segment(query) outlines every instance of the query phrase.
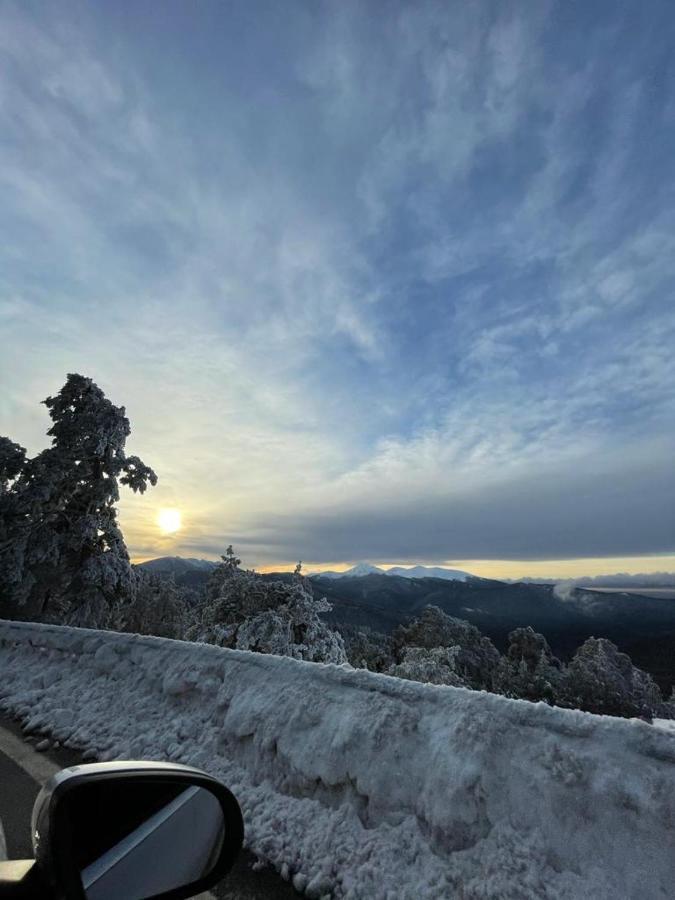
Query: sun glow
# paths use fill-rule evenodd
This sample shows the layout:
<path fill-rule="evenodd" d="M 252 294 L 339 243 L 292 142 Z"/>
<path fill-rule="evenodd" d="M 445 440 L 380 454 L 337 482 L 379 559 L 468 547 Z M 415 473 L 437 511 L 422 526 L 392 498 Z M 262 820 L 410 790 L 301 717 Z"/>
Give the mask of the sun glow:
<path fill-rule="evenodd" d="M 165 534 L 169 534 L 177 532 L 181 527 L 181 514 L 179 510 L 174 508 L 164 508 L 159 511 L 157 520 L 161 531 Z"/>

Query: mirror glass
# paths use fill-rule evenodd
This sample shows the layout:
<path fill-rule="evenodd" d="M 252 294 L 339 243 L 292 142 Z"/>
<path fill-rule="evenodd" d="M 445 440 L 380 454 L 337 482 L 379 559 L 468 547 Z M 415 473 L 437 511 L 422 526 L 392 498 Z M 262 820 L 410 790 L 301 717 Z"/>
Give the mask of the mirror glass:
<path fill-rule="evenodd" d="M 87 900 L 141 900 L 196 882 L 210 873 L 219 859 L 225 835 L 224 818 L 219 799 L 208 790 L 185 781 L 134 778 L 84 783 L 73 788 L 62 800 L 66 820 L 70 825 L 72 862 L 79 873 Z"/>

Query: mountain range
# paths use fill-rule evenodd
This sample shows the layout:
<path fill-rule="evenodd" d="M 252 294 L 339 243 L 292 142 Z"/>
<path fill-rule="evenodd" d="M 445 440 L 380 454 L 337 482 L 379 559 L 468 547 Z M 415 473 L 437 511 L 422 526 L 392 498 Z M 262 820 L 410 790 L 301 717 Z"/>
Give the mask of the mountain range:
<path fill-rule="evenodd" d="M 441 567 L 429 567 L 418 565 L 411 567 L 405 567 L 397 566 L 386 569 L 364 562 L 360 562 L 351 568 L 344 571 L 326 571 L 313 574 L 309 577 L 316 578 L 339 579 L 361 577 L 371 575 L 399 576 L 405 578 L 439 578 L 443 579 L 464 581 L 475 576 L 463 571 Z"/>
<path fill-rule="evenodd" d="M 324 617 L 337 628 L 365 628 L 386 634 L 419 614 L 427 604 L 435 604 L 447 614 L 473 623 L 502 650 L 507 646 L 509 632 L 518 627 L 529 626 L 544 634 L 556 655 L 568 659 L 588 637 L 607 637 L 631 657 L 635 664 L 650 672 L 666 692 L 675 681 L 675 600 L 659 597 L 649 597 L 626 591 L 608 592 L 570 586 L 562 593 L 552 584 L 530 583 L 509 583 L 472 576 L 468 573 L 444 570 L 440 577 L 430 575 L 431 569 L 423 566 L 402 570 L 403 574 L 393 569 L 384 571 L 366 563 L 341 573 L 320 573 L 310 578 L 314 596 L 327 598 L 333 607 Z M 211 561 L 176 557 L 165 557 L 143 563 L 139 566 L 157 574 L 171 574 L 178 583 L 201 591 L 216 563 Z M 290 573 L 268 573 L 264 578 L 286 580 L 292 577 Z"/>
<path fill-rule="evenodd" d="M 606 637 L 631 656 L 635 664 L 651 673 L 666 693 L 675 681 L 675 600 L 643 596 L 627 592 L 605 592 L 574 587 L 561 595 L 552 584 L 510 583 L 473 577 L 465 581 L 428 578 L 404 578 L 395 576 L 371 574 L 363 577 L 333 579 L 319 578 L 312 581 L 315 596 L 325 596 L 333 606 L 325 617 L 337 627 L 365 628 L 386 634 L 416 616 L 429 604 L 436 605 L 447 614 L 474 624 L 503 651 L 507 646 L 509 633 L 516 628 L 529 626 L 546 637 L 554 653 L 567 660 L 588 637 Z"/>
<path fill-rule="evenodd" d="M 370 575 L 378 575 L 397 576 L 407 578 L 437 578 L 464 581 L 475 576 L 463 571 L 438 567 L 429 567 L 418 565 L 411 567 L 394 566 L 386 570 L 363 561 L 344 571 L 325 571 L 312 574 L 308 577 L 327 579 L 358 578 Z M 140 567 L 155 573 L 173 574 L 179 582 L 197 572 L 207 576 L 218 563 L 208 560 L 175 556 L 152 559 L 139 564 Z"/>

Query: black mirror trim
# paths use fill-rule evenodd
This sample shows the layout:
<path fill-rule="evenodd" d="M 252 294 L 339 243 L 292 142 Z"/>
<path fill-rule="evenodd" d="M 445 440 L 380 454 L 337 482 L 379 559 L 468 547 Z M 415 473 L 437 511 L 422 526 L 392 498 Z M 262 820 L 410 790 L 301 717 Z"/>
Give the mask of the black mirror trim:
<path fill-rule="evenodd" d="M 244 828 L 240 808 L 233 794 L 217 779 L 195 768 L 171 763 L 121 761 L 117 762 L 87 764 L 65 769 L 58 773 L 43 787 L 34 805 L 32 820 L 32 831 L 35 857 L 38 866 L 56 890 L 69 898 L 87 899 L 77 874 L 66 870 L 63 863 L 72 856 L 68 845 L 69 829 L 59 822 L 59 801 L 74 788 L 93 780 L 100 781 L 121 779 L 185 781 L 186 785 L 201 786 L 218 798 L 224 815 L 226 837 L 217 863 L 208 875 L 196 882 L 154 896 L 160 900 L 181 900 L 202 892 L 213 886 L 229 872 L 243 844 Z"/>

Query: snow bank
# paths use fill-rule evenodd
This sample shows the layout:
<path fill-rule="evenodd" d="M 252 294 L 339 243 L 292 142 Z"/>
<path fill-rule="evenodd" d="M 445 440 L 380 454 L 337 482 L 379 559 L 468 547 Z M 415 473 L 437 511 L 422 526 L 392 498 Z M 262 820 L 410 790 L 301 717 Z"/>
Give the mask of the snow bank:
<path fill-rule="evenodd" d="M 666 731 L 675 735 L 675 720 L 669 719 L 653 719 L 653 726 L 659 729 Z"/>
<path fill-rule="evenodd" d="M 49 733 L 71 746 L 92 748 L 100 758 L 162 758 L 194 764 L 220 776 L 239 797 L 246 823 L 248 847 L 275 866 L 309 897 L 372 898 L 614 898 L 660 898 L 672 896 L 675 870 L 675 737 L 643 723 L 556 709 L 462 689 L 419 684 L 361 671 L 171 640 L 24 623 L 0 622 L 0 705 L 21 717 L 29 728 Z"/>

